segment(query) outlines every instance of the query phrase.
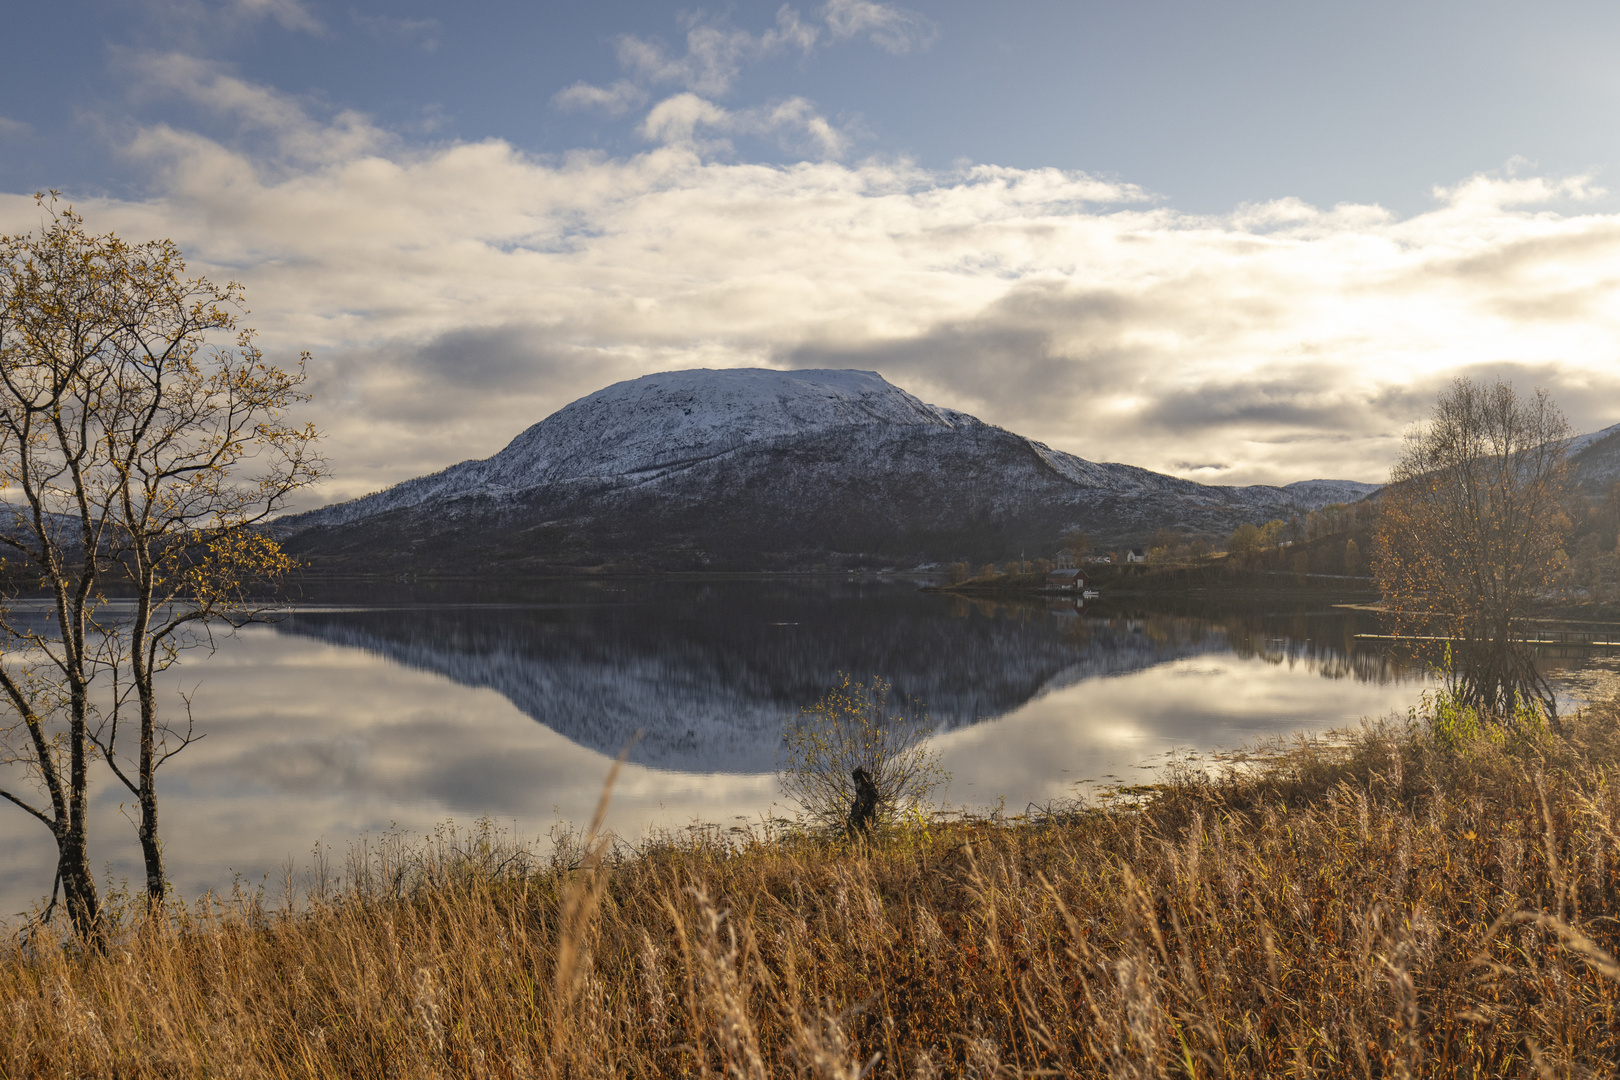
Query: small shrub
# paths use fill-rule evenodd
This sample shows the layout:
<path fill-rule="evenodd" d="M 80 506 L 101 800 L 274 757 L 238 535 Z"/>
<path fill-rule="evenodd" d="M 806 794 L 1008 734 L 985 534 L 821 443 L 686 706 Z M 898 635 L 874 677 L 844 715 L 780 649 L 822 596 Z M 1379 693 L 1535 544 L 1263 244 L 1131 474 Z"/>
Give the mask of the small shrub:
<path fill-rule="evenodd" d="M 831 829 L 843 828 L 854 795 L 853 770 L 863 767 L 872 777 L 879 792 L 878 822 L 891 822 L 897 815 L 926 802 L 931 791 L 949 777 L 938 765 L 938 755 L 925 744 L 931 728 L 924 708 L 915 704 L 890 705 L 890 684 L 879 676 L 863 684 L 843 674 L 840 683 L 813 705 L 803 709 L 798 720 L 785 735 L 779 774 L 784 793 L 817 825 Z"/>
<path fill-rule="evenodd" d="M 1434 691 L 1425 691 L 1419 705 L 1410 710 L 1410 719 L 1427 727 L 1438 745 L 1448 750 L 1461 750 L 1482 738 L 1502 749 L 1510 737 L 1533 744 L 1556 726 L 1556 718 L 1550 715 L 1544 701 L 1516 691 L 1511 711 L 1498 713 L 1482 707 L 1467 688 L 1465 672 L 1459 671 L 1448 643 L 1440 663 L 1431 666 L 1431 672 L 1442 680 L 1442 685 Z"/>

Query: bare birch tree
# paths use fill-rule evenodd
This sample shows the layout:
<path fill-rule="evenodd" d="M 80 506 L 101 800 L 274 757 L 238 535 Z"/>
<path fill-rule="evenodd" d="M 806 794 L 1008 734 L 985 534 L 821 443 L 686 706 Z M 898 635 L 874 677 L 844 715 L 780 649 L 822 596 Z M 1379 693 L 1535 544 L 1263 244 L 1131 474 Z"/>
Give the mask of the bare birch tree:
<path fill-rule="evenodd" d="M 8 593 L 0 618 L 0 701 L 11 716 L 0 721 L 4 758 L 35 790 L 0 790 L 3 797 L 49 828 L 58 847 L 57 881 L 77 934 L 97 940 L 101 913 L 89 856 L 90 763 L 99 756 L 136 798 L 148 899 L 158 904 L 166 894 L 155 770 L 194 738 L 188 711 L 173 724 L 158 698 L 156 679 L 187 646 L 206 641 L 210 623 L 251 618 L 244 602 L 251 586 L 277 578 L 292 565 L 274 542 L 253 528 L 321 472 L 313 428 L 289 426 L 283 414 L 302 399 L 303 360 L 290 372 L 267 363 L 250 330 L 237 327 L 242 288 L 184 276 L 185 260 L 169 240 L 131 245 L 112 235 L 91 236 L 71 207 L 59 211 L 55 195 L 36 197 L 47 218 L 38 234 L 0 237 L 0 478 L 6 490 L 0 521 Z"/>
<path fill-rule="evenodd" d="M 1451 644 L 1454 676 L 1463 703 L 1499 717 L 1513 717 L 1522 703 L 1539 702 L 1556 724 L 1555 700 L 1525 641 L 1525 617 L 1555 568 L 1569 520 L 1565 517 L 1567 421 L 1543 389 L 1522 397 L 1508 383 L 1459 380 L 1439 396 L 1429 421 L 1412 434 L 1380 500 L 1373 538 L 1372 571 L 1397 634 L 1447 638 Z"/>

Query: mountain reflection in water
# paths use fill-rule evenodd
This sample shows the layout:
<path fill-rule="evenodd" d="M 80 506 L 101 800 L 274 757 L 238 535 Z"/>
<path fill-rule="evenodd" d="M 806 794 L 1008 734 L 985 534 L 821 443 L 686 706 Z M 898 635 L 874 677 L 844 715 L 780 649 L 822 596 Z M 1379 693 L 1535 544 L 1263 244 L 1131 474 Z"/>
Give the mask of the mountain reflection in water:
<path fill-rule="evenodd" d="M 941 734 L 1006 715 L 1055 690 L 1211 653 L 1306 665 L 1326 678 L 1385 683 L 1403 678 L 1406 670 L 1375 649 L 1356 648 L 1355 632 L 1372 628 L 1368 615 L 1343 610 L 1148 610 L 1104 603 L 1085 611 L 1066 601 L 997 604 L 921 592 L 913 582 L 879 580 L 746 580 L 533 586 L 517 595 L 483 592 L 452 605 L 402 589 L 389 606 L 301 608 L 276 625 L 280 631 L 364 650 L 470 687 L 493 689 L 535 720 L 580 745 L 612 756 L 638 731 L 643 733 L 632 760 L 661 768 L 689 772 L 771 772 L 782 728 L 846 673 L 860 680 L 878 675 L 891 681 L 895 697 L 923 703 Z"/>
<path fill-rule="evenodd" d="M 1248 606 L 1096 604 L 1082 614 L 1071 604 L 983 604 L 918 591 L 916 582 L 867 578 L 366 586 L 307 582 L 302 603 L 280 622 L 219 638 L 217 652 L 191 651 L 160 680 L 163 707 L 178 711 L 186 695 L 203 738 L 159 773 L 169 871 L 182 897 L 229 885 L 237 873 L 250 883 L 276 880 L 289 858 L 302 867 L 317 840 L 341 853 L 353 838 L 397 828 L 413 835 L 487 815 L 527 838 L 544 837 L 553 823 L 590 820 L 611 758 L 638 728 L 648 733 L 615 785 L 608 824 L 628 838 L 656 829 L 788 813 L 773 775 L 781 729 L 846 673 L 892 679 L 896 695 L 925 702 L 941 731 L 934 744 L 951 781 L 935 794 L 945 805 L 1018 808 L 1083 791 L 1087 780 L 1141 779 L 1136 767 L 1178 748 L 1227 749 L 1290 731 L 1317 731 L 1408 708 L 1428 684 L 1420 673 L 1391 663 L 1354 633 L 1377 629 L 1366 613 Z M 0 922 L 49 893 L 55 858 L 49 835 L 14 812 L 0 822 Z M 95 863 L 137 881 L 141 863 L 122 789 L 98 766 L 90 801 Z M 0 763 L 0 783 L 28 784 L 18 768 Z"/>

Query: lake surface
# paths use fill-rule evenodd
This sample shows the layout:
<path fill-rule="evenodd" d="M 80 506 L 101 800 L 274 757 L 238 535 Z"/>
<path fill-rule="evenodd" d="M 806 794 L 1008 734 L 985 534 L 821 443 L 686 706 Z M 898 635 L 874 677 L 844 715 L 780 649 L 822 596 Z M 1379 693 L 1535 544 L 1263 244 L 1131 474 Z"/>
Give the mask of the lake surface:
<path fill-rule="evenodd" d="M 950 783 L 939 795 L 947 805 L 1020 811 L 1102 782 L 1142 780 L 1173 751 L 1233 748 L 1271 734 L 1328 729 L 1410 708 L 1430 682 L 1424 673 L 1355 634 L 1379 630 L 1372 614 L 1328 607 L 1251 604 L 1215 608 L 1187 601 L 993 604 L 922 592 L 914 580 L 870 577 L 677 581 L 606 581 L 472 587 L 307 585 L 285 618 L 220 639 L 217 651 L 190 653 L 168 680 L 169 701 L 188 693 L 203 738 L 159 771 L 163 832 L 170 874 L 183 897 L 242 880 L 276 882 L 289 858 L 301 868 L 319 843 L 341 855 L 354 839 L 394 829 L 423 834 L 449 819 L 466 826 L 484 814 L 529 839 L 590 818 L 611 760 L 636 731 L 645 732 L 615 790 L 610 824 L 625 836 L 702 822 L 730 825 L 790 814 L 773 777 L 783 727 L 845 674 L 890 679 L 896 696 L 926 704 Z M 43 828 L 13 808 L 0 806 L 0 919 L 25 910 L 51 886 L 55 850 Z M 92 856 L 115 879 L 142 879 L 128 794 L 97 768 Z M 1567 663 L 1566 684 L 1581 697 L 1608 691 L 1611 661 Z"/>

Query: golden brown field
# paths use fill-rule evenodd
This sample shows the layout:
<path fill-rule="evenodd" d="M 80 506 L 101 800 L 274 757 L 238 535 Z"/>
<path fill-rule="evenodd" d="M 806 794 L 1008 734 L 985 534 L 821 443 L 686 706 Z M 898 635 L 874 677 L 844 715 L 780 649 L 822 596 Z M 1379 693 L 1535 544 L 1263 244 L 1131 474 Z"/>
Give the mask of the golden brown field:
<path fill-rule="evenodd" d="M 1421 728 L 1375 727 L 1332 743 L 1296 743 L 1215 777 L 1186 773 L 1129 803 L 1030 822 L 939 822 L 894 830 L 867 847 L 792 835 L 747 839 L 692 834 L 593 860 L 579 844 L 541 864 L 495 842 L 360 852 L 344 881 L 285 910 L 247 894 L 170 911 L 166 919 L 128 918 L 99 955 L 11 936 L 0 955 L 0 1072 L 9 1077 L 452 1077 L 1571 1076 L 1611 1075 L 1620 1060 L 1617 884 L 1620 880 L 1620 713 L 1611 705 L 1579 717 L 1568 744 L 1547 736 L 1445 749 Z"/>

